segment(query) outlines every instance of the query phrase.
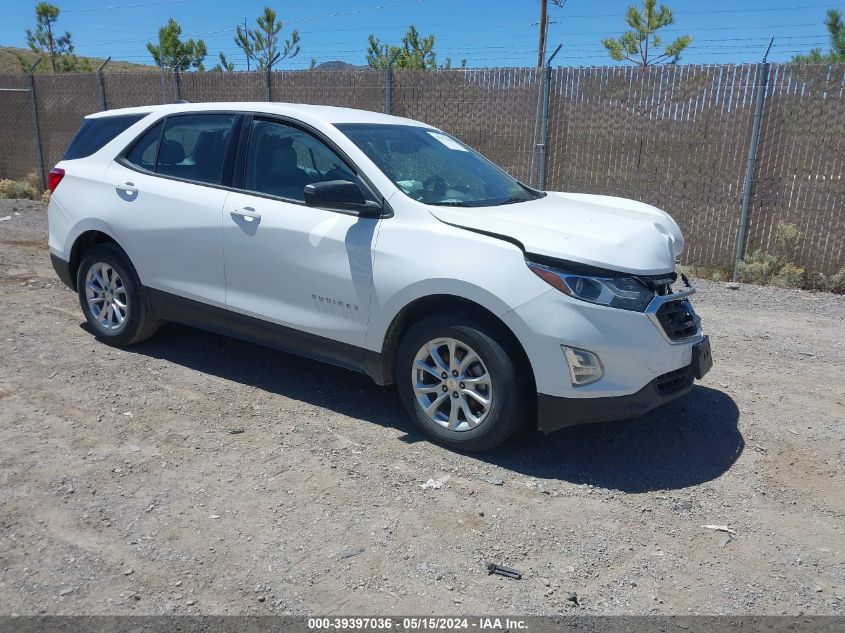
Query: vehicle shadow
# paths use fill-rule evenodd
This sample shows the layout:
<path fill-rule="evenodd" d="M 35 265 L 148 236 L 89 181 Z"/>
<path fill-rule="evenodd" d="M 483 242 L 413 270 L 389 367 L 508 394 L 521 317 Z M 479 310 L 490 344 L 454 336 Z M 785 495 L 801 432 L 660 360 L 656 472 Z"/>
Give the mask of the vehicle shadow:
<path fill-rule="evenodd" d="M 739 411 L 732 398 L 719 390 L 696 385 L 689 394 L 635 419 L 570 427 L 548 435 L 526 433 L 512 451 L 502 451 L 485 457 L 486 461 L 525 475 L 634 493 L 685 488 L 715 479 L 727 472 L 741 454 L 746 444 L 738 428 Z"/>
<path fill-rule="evenodd" d="M 655 490 L 681 489 L 715 479 L 727 471 L 741 454 L 745 443 L 738 429 L 739 408 L 726 393 L 697 385 L 689 394 L 637 419 L 572 427 L 547 435 L 528 430 L 497 451 L 467 457 L 529 476 L 637 493 Z M 332 410 L 338 413 L 405 432 L 404 441 L 410 443 L 426 440 L 405 414 L 394 387 L 377 387 L 367 376 L 234 339 L 175 324 L 167 324 L 151 339 L 126 350 L 165 360 L 189 368 Z M 80 326 L 93 333 L 86 322 Z"/>
<path fill-rule="evenodd" d="M 124 349 L 128 352 L 165 360 L 187 368 L 324 408 L 345 415 L 388 427 L 392 427 L 411 433 L 410 441 L 422 440 L 423 436 L 406 416 L 393 386 L 379 387 L 366 375 L 237 339 L 174 323 L 168 323 L 160 328 L 151 339 Z M 96 334 L 86 321 L 79 326 L 91 334 Z"/>

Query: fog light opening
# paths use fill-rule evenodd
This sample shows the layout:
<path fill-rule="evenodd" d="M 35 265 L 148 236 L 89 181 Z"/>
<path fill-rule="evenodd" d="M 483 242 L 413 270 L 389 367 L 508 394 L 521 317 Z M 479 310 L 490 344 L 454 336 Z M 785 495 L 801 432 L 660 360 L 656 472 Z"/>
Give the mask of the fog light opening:
<path fill-rule="evenodd" d="M 603 367 L 597 355 L 589 351 L 578 348 L 562 345 L 561 347 L 565 355 L 568 365 L 572 386 L 581 386 L 589 384 L 599 380 L 603 375 Z"/>

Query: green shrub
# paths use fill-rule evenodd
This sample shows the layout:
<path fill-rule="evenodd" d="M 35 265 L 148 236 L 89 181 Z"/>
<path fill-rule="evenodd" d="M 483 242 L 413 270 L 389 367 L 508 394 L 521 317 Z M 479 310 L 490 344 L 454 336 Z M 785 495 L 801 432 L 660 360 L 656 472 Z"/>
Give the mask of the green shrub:
<path fill-rule="evenodd" d="M 777 257 L 769 254 L 761 249 L 757 249 L 743 259 L 738 268 L 738 280 L 747 283 L 758 284 L 762 285 L 770 282 L 773 276 L 777 273 L 781 266 Z"/>
<path fill-rule="evenodd" d="M 23 181 L 17 181 L 9 179 L 0 180 L 0 198 L 15 198 L 40 199 L 41 195 L 37 187 L 33 187 L 31 183 Z"/>
<path fill-rule="evenodd" d="M 772 283 L 777 286 L 787 288 L 800 288 L 804 286 L 805 282 L 805 272 L 803 268 L 800 268 L 790 263 L 785 263 L 772 279 Z"/>
<path fill-rule="evenodd" d="M 791 260 L 798 247 L 802 235 L 794 224 L 779 222 L 775 228 L 774 237 L 774 254 L 766 252 L 759 248 L 753 251 L 742 260 L 738 268 L 738 280 L 748 283 L 761 284 L 773 284 L 781 287 L 792 288 L 802 288 L 809 282 L 804 269 L 796 266 Z M 816 284 L 822 286 L 827 285 L 826 277 L 815 275 Z"/>
<path fill-rule="evenodd" d="M 827 281 L 827 289 L 833 292 L 837 292 L 841 293 L 845 292 L 845 267 L 843 267 L 834 275 Z"/>
<path fill-rule="evenodd" d="M 707 279 L 718 282 L 730 279 L 730 270 L 725 268 L 713 267 L 701 267 L 689 265 L 684 265 L 678 264 L 676 269 L 679 274 L 684 274 L 690 279 Z"/>
<path fill-rule="evenodd" d="M 775 250 L 775 254 L 783 259 L 783 261 L 790 261 L 798 247 L 802 235 L 795 224 L 785 223 L 781 221 L 776 225 L 774 234 Z"/>
<path fill-rule="evenodd" d="M 23 182 L 30 185 L 34 190 L 39 191 L 41 190 L 41 184 L 38 172 L 34 171 L 27 174 L 25 178 L 22 179 Z"/>

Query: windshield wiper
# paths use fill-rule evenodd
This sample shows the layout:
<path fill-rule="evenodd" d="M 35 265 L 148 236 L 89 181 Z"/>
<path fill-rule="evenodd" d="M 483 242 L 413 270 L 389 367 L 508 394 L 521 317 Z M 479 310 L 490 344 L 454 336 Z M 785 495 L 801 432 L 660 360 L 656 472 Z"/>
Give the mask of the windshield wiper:
<path fill-rule="evenodd" d="M 467 207 L 472 206 L 463 201 L 459 201 L 455 200 L 456 201 L 449 201 L 433 202 L 425 203 L 435 206 L 440 206 L 461 207 Z"/>
<path fill-rule="evenodd" d="M 499 206 L 519 203 L 526 202 L 530 200 L 537 199 L 535 198 L 529 198 L 511 197 L 496 203 L 494 206 Z"/>

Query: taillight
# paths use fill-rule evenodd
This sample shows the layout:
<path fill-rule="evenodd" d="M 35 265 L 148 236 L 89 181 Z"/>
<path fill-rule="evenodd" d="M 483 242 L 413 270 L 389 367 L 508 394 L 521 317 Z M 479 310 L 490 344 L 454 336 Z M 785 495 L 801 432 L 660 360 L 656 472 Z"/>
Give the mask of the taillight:
<path fill-rule="evenodd" d="M 65 170 L 61 168 L 52 168 L 48 174 L 47 181 L 47 186 L 51 193 L 55 192 L 56 189 L 65 175 Z"/>

